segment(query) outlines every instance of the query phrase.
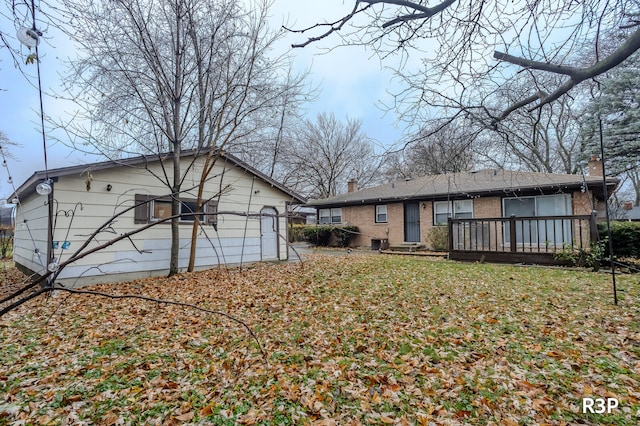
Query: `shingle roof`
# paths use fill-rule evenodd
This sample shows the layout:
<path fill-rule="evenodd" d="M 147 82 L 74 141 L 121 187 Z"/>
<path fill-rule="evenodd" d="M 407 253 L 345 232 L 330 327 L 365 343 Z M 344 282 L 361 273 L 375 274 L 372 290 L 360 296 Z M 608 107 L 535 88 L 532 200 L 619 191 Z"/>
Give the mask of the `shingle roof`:
<path fill-rule="evenodd" d="M 425 176 L 409 180 L 401 180 L 386 184 L 339 195 L 329 198 L 309 201 L 308 206 L 341 206 L 429 198 L 464 197 L 486 195 L 493 193 L 503 193 L 507 194 L 542 191 L 558 191 L 579 188 L 585 184 L 588 188 L 593 190 L 596 195 L 602 197 L 602 177 L 565 174 L 553 174 L 545 173 L 487 169 L 475 172 L 467 172 Z M 607 186 L 611 189 L 615 188 L 620 181 L 615 178 L 607 178 Z"/>
<path fill-rule="evenodd" d="M 640 206 L 633 206 L 632 209 L 624 211 L 624 219 L 629 220 L 636 221 L 640 221 Z"/>

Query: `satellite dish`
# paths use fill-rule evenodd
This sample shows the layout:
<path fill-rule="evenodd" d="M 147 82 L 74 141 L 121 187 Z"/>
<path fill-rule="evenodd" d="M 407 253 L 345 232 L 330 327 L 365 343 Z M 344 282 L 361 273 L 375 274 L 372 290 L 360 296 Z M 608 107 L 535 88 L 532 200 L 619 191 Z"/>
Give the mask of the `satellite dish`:
<path fill-rule="evenodd" d="M 17 37 L 20 42 L 29 48 L 36 47 L 39 43 L 39 37 L 41 34 L 39 31 L 22 27 L 17 30 Z"/>

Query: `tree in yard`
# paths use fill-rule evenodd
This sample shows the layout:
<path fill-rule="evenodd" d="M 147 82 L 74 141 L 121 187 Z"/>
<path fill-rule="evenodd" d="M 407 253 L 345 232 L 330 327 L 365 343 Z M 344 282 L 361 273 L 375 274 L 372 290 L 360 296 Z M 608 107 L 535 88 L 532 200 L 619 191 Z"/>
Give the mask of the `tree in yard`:
<path fill-rule="evenodd" d="M 386 160 L 385 175 L 388 180 L 411 178 L 427 175 L 462 172 L 471 170 L 475 164 L 474 145 L 476 141 L 476 132 L 471 123 L 447 122 L 443 123 L 436 121 L 431 122 L 424 128 L 408 143 L 406 148 L 400 153 L 391 153 Z"/>
<path fill-rule="evenodd" d="M 317 116 L 315 123 L 307 119 L 299 130 L 296 140 L 287 147 L 283 163 L 283 173 L 288 174 L 289 184 L 299 192 L 315 198 L 322 198 L 332 196 L 344 190 L 349 179 L 356 179 L 361 186 L 377 183 L 380 178 L 379 168 L 383 158 L 376 153 L 372 141 L 361 131 L 361 121 L 348 118 L 346 123 L 341 122 L 332 114 L 322 113 Z"/>
<path fill-rule="evenodd" d="M 345 44 L 371 45 L 382 57 L 401 56 L 397 72 L 405 87 L 397 94 L 402 116 L 415 123 L 423 121 L 424 115 L 432 108 L 447 108 L 455 118 L 461 113 L 477 118 L 493 127 L 518 109 L 535 110 L 552 103 L 570 92 L 575 86 L 617 67 L 640 48 L 640 9 L 636 0 L 607 1 L 600 0 L 545 2 L 516 2 L 504 0 L 464 2 L 453 0 L 444 0 L 432 6 L 425 0 L 410 1 L 386 0 L 359 0 L 353 2 L 353 8 L 333 21 L 291 31 L 308 35 L 308 39 L 293 46 L 303 47 L 338 33 Z M 486 102 L 492 93 L 513 78 L 520 78 L 519 74 L 526 75 L 528 91 L 520 98 L 505 105 L 491 105 Z M 611 51 L 602 56 L 599 47 L 607 36 L 605 29 L 628 28 L 627 37 L 620 39 Z M 537 81 L 543 73 L 562 77 L 556 86 L 541 88 Z M 415 52 L 419 52 L 422 70 L 411 72 L 408 67 Z M 573 60 L 578 57 L 594 59 L 589 62 Z"/>
<path fill-rule="evenodd" d="M 521 108 L 514 111 L 502 120 L 499 126 L 484 135 L 484 143 L 479 143 L 479 152 L 482 162 L 495 167 L 547 173 L 562 173 L 571 174 L 580 172 L 580 161 L 582 153 L 582 139 L 580 134 L 579 117 L 583 110 L 581 97 L 565 96 L 554 102 L 532 110 Z M 501 105 L 510 105 L 525 97 L 530 89 L 528 80 L 523 78 L 505 83 L 492 97 L 490 101 L 495 110 Z M 546 91 L 560 84 L 560 77 L 553 75 L 536 76 L 539 90 Z"/>
<path fill-rule="evenodd" d="M 279 36 L 267 28 L 268 3 L 260 1 L 246 5 L 238 0 L 119 0 L 108 2 L 94 2 L 83 0 L 62 0 L 64 16 L 74 30 L 68 32 L 83 53 L 71 63 L 72 71 L 67 80 L 67 86 L 79 110 L 65 128 L 80 149 L 87 145 L 112 159 L 133 154 L 145 154 L 159 158 L 171 152 L 171 165 L 157 177 L 171 192 L 172 203 L 170 276 L 178 271 L 180 197 L 184 181 L 200 154 L 204 155 L 197 192 L 189 269 L 193 269 L 199 214 L 205 201 L 218 194 L 203 194 L 204 183 L 209 179 L 219 153 L 263 127 L 272 110 L 278 108 L 283 99 L 296 98 L 303 77 L 291 75 L 286 70 L 288 63 L 284 57 L 269 58 L 269 51 Z M 196 150 L 192 162 L 183 169 L 181 152 L 185 149 Z"/>
<path fill-rule="evenodd" d="M 640 55 L 636 54 L 623 66 L 611 71 L 598 80 L 593 89 L 594 96 L 587 108 L 586 112 L 582 118 L 582 136 L 585 141 L 584 155 L 600 152 L 600 131 L 602 127 L 602 139 L 606 155 L 605 162 L 608 175 L 619 176 L 629 181 L 633 189 L 636 206 L 640 205 Z"/>

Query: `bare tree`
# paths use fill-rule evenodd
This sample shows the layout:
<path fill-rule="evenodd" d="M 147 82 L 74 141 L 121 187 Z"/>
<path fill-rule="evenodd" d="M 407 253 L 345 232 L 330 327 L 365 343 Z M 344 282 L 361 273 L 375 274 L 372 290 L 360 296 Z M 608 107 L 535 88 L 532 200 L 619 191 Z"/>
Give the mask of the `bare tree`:
<path fill-rule="evenodd" d="M 347 118 L 346 123 L 341 122 L 332 114 L 322 113 L 317 116 L 315 123 L 307 119 L 299 130 L 295 142 L 289 145 L 282 165 L 291 186 L 297 189 L 300 193 L 307 194 L 311 197 L 322 198 L 335 195 L 344 190 L 349 179 L 356 179 L 362 187 L 378 182 L 381 178 L 379 168 L 383 158 L 376 153 L 372 141 L 361 131 L 361 121 Z"/>
<path fill-rule="evenodd" d="M 426 109 L 436 107 L 464 109 L 466 114 L 481 115 L 493 126 L 520 108 L 533 110 L 558 100 L 579 84 L 617 67 L 640 48 L 639 2 L 633 0 L 537 1 L 520 2 L 483 0 L 470 2 L 443 0 L 430 8 L 428 0 L 357 0 L 350 11 L 332 21 L 326 21 L 307 28 L 290 30 L 298 33 L 309 34 L 308 39 L 293 46 L 302 48 L 339 32 L 343 44 L 365 44 L 371 46 L 384 57 L 392 55 L 401 57 L 397 71 L 406 88 L 397 94 L 403 116 L 414 121 L 422 119 Z M 507 105 L 497 105 L 494 110 L 484 103 L 488 95 L 511 78 L 517 77 L 518 70 L 527 75 L 529 89 L 525 96 Z M 606 35 L 603 29 L 629 27 L 628 36 L 618 42 L 614 50 L 602 56 L 599 47 Z M 557 86 L 542 90 L 537 83 L 538 72 L 562 76 Z M 409 71 L 407 66 L 415 52 L 421 53 L 422 71 Z M 578 56 L 593 59 L 587 63 L 572 60 Z"/>
<path fill-rule="evenodd" d="M 487 143 L 479 149 L 480 159 L 483 163 L 499 167 L 549 173 L 565 173 L 570 174 L 579 172 L 582 153 L 582 138 L 580 134 L 579 117 L 583 111 L 583 103 L 581 97 L 565 96 L 552 103 L 533 110 L 517 109 L 508 116 L 484 138 Z M 509 81 L 496 92 L 490 101 L 497 108 L 501 105 L 513 104 L 527 95 L 530 88 L 527 79 Z M 553 87 L 558 84 L 559 76 L 537 76 L 539 88 L 543 90 L 548 87 Z"/>
<path fill-rule="evenodd" d="M 390 180 L 419 177 L 419 176 L 459 172 L 471 170 L 475 164 L 473 147 L 476 135 L 471 123 L 462 123 L 462 121 L 443 123 L 437 120 L 428 123 L 407 145 L 403 152 L 390 154 L 385 167 L 385 176 Z"/>
<path fill-rule="evenodd" d="M 205 154 L 198 187 L 192 242 L 190 270 L 194 262 L 199 213 L 206 197 L 203 188 L 213 169 L 218 153 L 263 127 L 270 110 L 278 108 L 285 95 L 294 98 L 303 78 L 287 73 L 288 62 L 285 57 L 269 58 L 269 50 L 279 37 L 267 27 L 268 2 L 258 1 L 246 7 L 240 0 L 118 0 L 110 2 L 94 2 L 83 0 L 62 0 L 65 18 L 75 29 L 70 34 L 85 54 L 72 62 L 72 72 L 67 79 L 67 87 L 79 108 L 72 121 L 64 126 L 76 142 L 73 146 L 81 149 L 87 144 L 112 159 L 138 153 L 162 157 L 166 153 L 172 153 L 170 167 L 157 177 L 172 193 L 172 211 L 170 276 L 178 271 L 180 194 L 182 186 L 198 155 L 182 170 L 181 151 L 187 148 Z"/>

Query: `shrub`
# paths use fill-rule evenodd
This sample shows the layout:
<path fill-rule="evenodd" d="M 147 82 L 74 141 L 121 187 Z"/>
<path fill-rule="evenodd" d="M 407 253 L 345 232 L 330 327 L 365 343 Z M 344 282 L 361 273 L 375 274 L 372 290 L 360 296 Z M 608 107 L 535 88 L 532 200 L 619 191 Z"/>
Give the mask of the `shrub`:
<path fill-rule="evenodd" d="M 591 244 L 590 250 L 574 247 L 569 244 L 563 244 L 563 251 L 554 254 L 554 259 L 567 262 L 572 265 L 582 267 L 591 267 L 596 272 L 599 270 L 604 258 L 605 248 L 608 244 L 606 239 Z"/>
<path fill-rule="evenodd" d="M 328 226 L 304 226 L 303 233 L 306 241 L 313 244 L 320 246 L 329 246 L 331 235 L 332 227 Z"/>
<path fill-rule="evenodd" d="M 302 231 L 305 240 L 313 244 L 320 246 L 348 247 L 353 239 L 358 234 L 358 228 L 354 226 L 346 226 L 342 227 L 330 226 L 324 226 L 303 226 Z"/>
<path fill-rule="evenodd" d="M 448 225 L 436 225 L 429 230 L 428 234 L 426 239 L 430 249 L 437 251 L 449 251 L 448 243 L 449 245 Z"/>
<path fill-rule="evenodd" d="M 640 222 L 611 221 L 611 233 L 615 257 L 640 257 Z M 608 238 L 607 232 L 606 223 L 598 223 L 598 229 L 601 242 Z M 605 256 L 609 256 L 609 247 L 607 243 L 605 246 Z"/>
<path fill-rule="evenodd" d="M 13 226 L 0 226 L 0 259 L 8 258 L 8 257 L 12 256 L 13 248 Z"/>
<path fill-rule="evenodd" d="M 305 241 L 305 237 L 304 230 L 305 226 L 303 225 L 291 225 L 289 228 L 289 242 L 291 243 L 296 242 L 300 242 Z"/>
<path fill-rule="evenodd" d="M 349 247 L 351 242 L 358 232 L 358 228 L 355 226 L 345 226 L 341 227 L 337 227 L 333 228 L 332 232 L 336 237 L 338 247 Z"/>

